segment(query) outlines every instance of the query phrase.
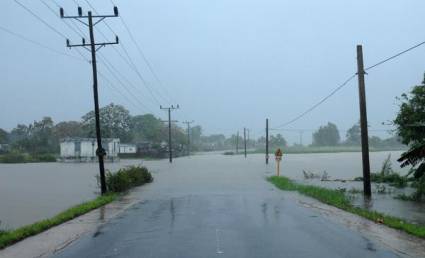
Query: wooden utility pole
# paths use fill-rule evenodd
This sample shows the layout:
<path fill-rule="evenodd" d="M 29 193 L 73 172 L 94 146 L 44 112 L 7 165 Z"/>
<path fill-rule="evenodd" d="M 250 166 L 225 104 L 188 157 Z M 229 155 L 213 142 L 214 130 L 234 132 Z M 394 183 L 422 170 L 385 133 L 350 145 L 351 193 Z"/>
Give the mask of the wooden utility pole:
<path fill-rule="evenodd" d="M 240 153 L 239 152 L 239 131 L 237 131 L 236 140 L 236 154 Z"/>
<path fill-rule="evenodd" d="M 95 126 L 97 145 L 96 155 L 98 156 L 99 164 L 100 178 L 101 190 L 101 194 L 105 194 L 107 191 L 105 177 L 104 160 L 104 156 L 107 154 L 102 145 L 100 125 L 99 105 L 98 96 L 98 87 L 97 70 L 96 53 L 99 49 L 107 45 L 119 44 L 119 40 L 116 35 L 116 42 L 100 43 L 96 43 L 94 36 L 94 26 L 104 19 L 110 17 L 118 17 L 118 8 L 114 7 L 114 15 L 92 15 L 91 11 L 88 12 L 88 15 L 83 15 L 82 8 L 78 6 L 78 16 L 65 16 L 63 8 L 60 8 L 60 17 L 66 19 L 75 19 L 88 26 L 89 30 L 90 39 L 90 43 L 86 44 L 85 39 L 82 39 L 82 44 L 73 44 L 71 45 L 68 39 L 66 41 L 67 47 L 71 48 L 74 47 L 83 47 L 87 49 L 91 52 L 91 59 L 93 78 L 93 91 L 94 99 L 95 121 Z M 93 18 L 99 19 L 93 24 Z M 88 22 L 81 21 L 86 18 Z"/>
<path fill-rule="evenodd" d="M 266 157 L 265 155 L 266 164 L 270 163 L 269 162 L 269 120 L 267 117 L 266 122 L 266 140 L 265 138 L 266 142 Z"/>
<path fill-rule="evenodd" d="M 167 110 L 168 112 L 168 131 L 169 137 L 168 141 L 169 157 L 169 162 L 172 163 L 172 139 L 171 122 L 172 122 L 171 117 L 171 111 L 177 109 L 179 109 L 179 105 L 177 103 L 177 105 L 175 108 L 172 104 L 170 107 L 164 107 L 160 106 L 160 109 L 163 110 Z"/>
<path fill-rule="evenodd" d="M 361 138 L 362 152 L 363 178 L 364 195 L 371 198 L 370 168 L 369 155 L 368 132 L 367 114 L 366 103 L 365 82 L 364 77 L 365 73 L 364 69 L 363 58 L 362 46 L 357 44 L 357 61 L 358 73 L 357 71 L 358 79 L 359 93 L 360 115 Z"/>
<path fill-rule="evenodd" d="M 247 156 L 247 148 L 246 133 L 246 128 L 244 128 L 244 153 L 245 159 Z"/>
<path fill-rule="evenodd" d="M 183 124 L 184 122 L 187 126 L 187 144 L 188 152 L 188 156 L 190 156 L 190 124 L 194 122 L 193 120 L 191 121 L 184 121 Z"/>

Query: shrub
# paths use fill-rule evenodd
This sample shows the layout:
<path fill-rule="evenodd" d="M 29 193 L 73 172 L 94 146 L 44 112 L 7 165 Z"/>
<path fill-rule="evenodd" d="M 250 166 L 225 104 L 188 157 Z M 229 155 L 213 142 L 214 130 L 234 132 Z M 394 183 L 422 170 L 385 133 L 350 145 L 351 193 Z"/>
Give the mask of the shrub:
<path fill-rule="evenodd" d="M 11 152 L 3 155 L 0 160 L 3 163 L 22 163 L 26 162 L 26 157 L 24 154 L 13 152 Z"/>
<path fill-rule="evenodd" d="M 56 162 L 56 157 L 54 155 L 50 154 L 36 154 L 31 158 L 35 161 L 42 162 Z"/>
<path fill-rule="evenodd" d="M 123 192 L 128 190 L 133 187 L 140 186 L 146 183 L 149 183 L 153 181 L 153 177 L 146 167 L 140 166 L 128 166 L 130 167 L 123 168 L 114 173 L 107 172 L 106 177 L 106 184 L 108 191 L 113 192 Z"/>

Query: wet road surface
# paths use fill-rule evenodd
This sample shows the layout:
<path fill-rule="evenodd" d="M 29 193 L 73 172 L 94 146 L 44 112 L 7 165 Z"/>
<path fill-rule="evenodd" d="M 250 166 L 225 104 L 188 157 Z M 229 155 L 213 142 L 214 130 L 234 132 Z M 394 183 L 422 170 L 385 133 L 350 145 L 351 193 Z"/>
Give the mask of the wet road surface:
<path fill-rule="evenodd" d="M 220 157 L 220 163 L 212 156 L 195 156 L 188 158 L 176 159 L 172 166 L 164 161 L 146 162 L 147 166 L 154 171 L 155 182 L 139 189 L 140 202 L 106 224 L 100 227 L 92 234 L 86 235 L 53 257 L 180 257 L 184 258 L 219 257 L 328 257 L 400 257 L 395 253 L 381 246 L 374 240 L 320 215 L 318 211 L 301 205 L 294 197 L 295 193 L 284 192 L 276 189 L 264 179 L 274 171 L 273 163 L 267 167 L 256 160 L 239 157 Z"/>

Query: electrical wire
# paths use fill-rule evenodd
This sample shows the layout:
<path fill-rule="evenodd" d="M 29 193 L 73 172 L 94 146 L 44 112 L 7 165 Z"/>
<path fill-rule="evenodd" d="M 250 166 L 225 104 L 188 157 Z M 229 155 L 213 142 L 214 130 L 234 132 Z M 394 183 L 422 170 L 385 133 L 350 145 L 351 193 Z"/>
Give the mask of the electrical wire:
<path fill-rule="evenodd" d="M 293 123 L 309 113 L 323 103 L 341 89 L 348 84 L 348 82 L 352 80 L 353 78 L 357 76 L 357 74 L 353 74 L 355 75 L 350 76 L 344 83 L 339 86 L 328 95 L 310 108 L 293 119 L 276 127 L 276 128 L 273 129 L 278 129 L 286 126 Z M 393 55 L 380 61 L 375 64 L 365 68 L 365 72 L 372 69 L 383 64 L 400 56 L 421 46 L 425 44 L 425 40 L 415 45 Z"/>
<path fill-rule="evenodd" d="M 299 115 L 292 119 L 284 123 L 279 125 L 272 129 L 279 129 L 283 127 L 287 126 L 295 122 L 303 117 L 315 109 L 331 97 L 344 87 L 353 79 L 358 75 L 354 74 L 349 77 L 341 84 L 330 93 L 315 104 Z"/>
<path fill-rule="evenodd" d="M 155 71 L 154 70 L 150 62 L 147 58 L 139 44 L 135 39 L 135 38 L 129 27 L 125 21 L 122 15 L 119 16 L 119 17 L 125 28 L 130 37 L 130 38 L 136 47 L 140 55 L 144 61 L 147 65 L 150 71 L 160 86 L 164 91 L 166 95 L 170 98 L 171 102 L 175 102 L 175 101 L 164 86 L 162 82 Z M 110 0 L 111 4 L 115 6 L 117 6 L 116 5 L 113 0 Z"/>
<path fill-rule="evenodd" d="M 84 59 L 82 59 L 78 57 L 62 52 L 48 46 L 34 40 L 28 38 L 22 35 L 5 28 L 0 25 L 0 30 L 1 30 L 20 39 L 33 44 L 40 47 L 50 51 L 51 52 L 61 55 L 69 57 L 75 59 L 79 61 L 87 61 Z"/>
<path fill-rule="evenodd" d="M 80 49 L 76 49 L 78 54 L 80 55 L 82 59 L 80 59 L 77 57 L 61 52 L 47 46 L 43 45 L 43 44 L 13 32 L 5 28 L 0 26 L 0 29 L 8 33 L 28 42 L 32 43 L 41 47 L 49 50 L 52 52 L 70 57 L 75 58 L 81 61 L 84 61 L 90 63 L 90 61 L 78 50 Z M 44 20 L 42 18 L 32 11 L 26 6 L 17 0 L 14 0 L 15 2 L 37 19 L 56 33 L 62 37 L 66 39 L 67 38 L 64 34 L 60 32 L 50 25 Z M 102 78 L 104 78 L 106 82 L 107 80 L 113 87 L 113 85 L 109 79 L 103 74 L 101 74 Z M 115 90 L 121 94 L 119 95 L 125 96 L 118 89 L 114 87 Z M 149 109 L 143 105 L 140 105 L 146 109 Z M 133 96 L 133 94 L 129 92 L 129 94 Z M 134 106 L 134 102 L 129 102 L 132 103 Z M 151 112 L 153 111 L 148 110 Z M 48 5 L 45 6 L 48 7 Z"/>
<path fill-rule="evenodd" d="M 12 0 L 24 9 L 34 17 L 44 24 L 45 25 L 57 34 L 64 38 L 65 39 L 67 39 L 67 37 L 62 33 L 56 29 L 39 16 L 26 6 L 17 0 Z"/>
<path fill-rule="evenodd" d="M 387 62 L 400 56 L 423 45 L 425 44 L 425 41 L 423 41 L 409 48 L 398 53 L 383 60 L 377 63 L 366 68 L 365 67 L 365 71 L 371 70 L 372 69 Z"/>
<path fill-rule="evenodd" d="M 153 89 L 149 86 L 147 82 L 143 76 L 140 72 L 135 63 L 129 54 L 123 43 L 121 39 L 120 46 L 124 52 L 127 58 L 127 59 L 123 58 L 122 54 L 120 52 L 119 54 L 120 56 L 127 64 L 137 75 L 138 77 L 142 82 L 145 87 L 148 91 L 150 95 L 153 99 L 158 105 L 162 105 L 158 99 L 155 95 Z M 98 14 L 97 10 L 96 9 L 89 1 L 85 0 L 85 1 L 90 8 L 92 8 L 95 13 Z M 106 21 L 102 21 L 109 29 L 112 33 L 116 35 L 116 34 Z M 157 92 L 155 93 L 160 97 L 166 102 L 169 102 L 162 95 Z M 97 29 L 97 30 L 106 40 L 106 37 L 103 32 Z"/>

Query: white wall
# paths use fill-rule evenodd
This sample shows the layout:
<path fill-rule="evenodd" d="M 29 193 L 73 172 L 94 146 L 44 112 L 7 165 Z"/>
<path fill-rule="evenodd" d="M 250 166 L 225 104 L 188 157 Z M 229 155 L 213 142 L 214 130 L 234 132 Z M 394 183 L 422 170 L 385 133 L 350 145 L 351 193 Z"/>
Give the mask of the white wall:
<path fill-rule="evenodd" d="M 75 146 L 73 142 L 61 142 L 60 145 L 60 156 L 63 157 L 71 157 L 75 156 Z"/>

